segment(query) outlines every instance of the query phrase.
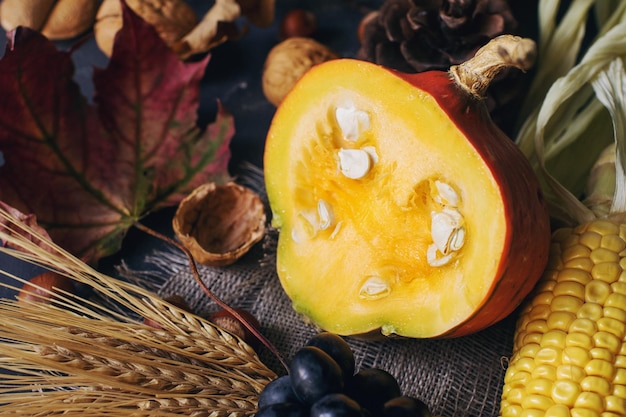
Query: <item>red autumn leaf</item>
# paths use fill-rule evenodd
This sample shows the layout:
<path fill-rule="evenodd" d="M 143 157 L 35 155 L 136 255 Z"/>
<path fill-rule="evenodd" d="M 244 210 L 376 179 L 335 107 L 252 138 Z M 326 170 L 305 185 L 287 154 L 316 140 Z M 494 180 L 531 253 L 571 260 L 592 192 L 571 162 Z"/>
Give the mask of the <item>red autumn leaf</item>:
<path fill-rule="evenodd" d="M 94 69 L 94 103 L 89 103 L 73 80 L 74 70 L 70 52 L 59 51 L 51 42 L 37 32 L 22 28 L 12 33 L 4 56 L 0 61 L 0 90 L 4 96 L 0 106 L 0 200 L 25 213 L 33 213 L 58 245 L 90 262 L 117 251 L 128 229 L 137 220 L 156 209 L 177 203 L 194 188 L 207 181 L 223 181 L 228 178 L 227 167 L 230 156 L 229 143 L 234 131 L 232 117 L 220 107 L 215 121 L 202 132 L 197 125 L 200 83 L 209 58 L 196 62 L 183 62 L 168 48 L 152 28 L 128 8 L 124 6 L 124 25 L 117 36 L 113 54 L 106 69 Z"/>

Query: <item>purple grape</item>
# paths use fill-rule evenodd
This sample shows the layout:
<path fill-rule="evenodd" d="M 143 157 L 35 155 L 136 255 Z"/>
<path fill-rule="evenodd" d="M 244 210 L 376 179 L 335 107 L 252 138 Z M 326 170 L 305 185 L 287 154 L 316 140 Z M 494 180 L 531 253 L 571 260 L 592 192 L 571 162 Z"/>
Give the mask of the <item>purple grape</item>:
<path fill-rule="evenodd" d="M 384 408 L 384 417 L 431 417 L 432 415 L 427 405 L 417 398 L 406 396 L 401 396 L 392 399 L 385 403 Z"/>
<path fill-rule="evenodd" d="M 375 416 L 382 416 L 384 404 L 388 401 L 402 395 L 401 390 L 397 381 L 393 376 L 384 370 L 377 368 L 366 368 L 359 371 L 348 382 L 346 388 L 346 394 L 357 401 L 363 407 L 367 409 Z"/>
<path fill-rule="evenodd" d="M 293 390 L 289 376 L 282 376 L 267 384 L 259 395 L 258 402 L 258 409 L 263 408 L 269 405 L 281 403 L 298 403 L 299 401 Z"/>
<path fill-rule="evenodd" d="M 334 359 L 317 347 L 311 346 L 306 346 L 299 349 L 295 354 L 292 360 L 289 373 L 293 389 L 297 397 L 305 404 L 311 405 L 322 397 L 328 394 L 342 392 L 344 386 L 343 375 L 341 369 Z"/>
<path fill-rule="evenodd" d="M 340 394 L 330 394 L 321 398 L 311 406 L 309 417 L 361 417 L 365 416 L 362 412 L 361 407 L 358 403 L 344 394 L 338 393 Z"/>
<path fill-rule="evenodd" d="M 319 348 L 332 357 L 340 366 L 345 376 L 349 377 L 353 375 L 355 370 L 355 360 L 354 355 L 349 345 L 341 336 L 328 332 L 323 332 L 314 336 L 307 342 L 307 346 L 314 346 Z"/>

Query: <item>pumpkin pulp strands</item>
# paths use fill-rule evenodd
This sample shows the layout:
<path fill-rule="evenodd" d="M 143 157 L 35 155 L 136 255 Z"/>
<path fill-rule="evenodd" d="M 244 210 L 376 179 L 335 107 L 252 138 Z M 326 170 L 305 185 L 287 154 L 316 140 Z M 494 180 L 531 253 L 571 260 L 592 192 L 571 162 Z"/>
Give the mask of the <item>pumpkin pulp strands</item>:
<path fill-rule="evenodd" d="M 0 368 L 8 371 L 0 383 L 1 404 L 0 413 L 38 415 L 80 415 L 84 416 L 169 415 L 249 416 L 255 413 L 257 395 L 267 383 L 277 377 L 258 358 L 250 346 L 205 320 L 167 303 L 146 290 L 101 274 L 48 241 L 29 227 L 20 223 L 4 210 L 0 210 L 0 218 L 19 233 L 12 233 L 7 227 L 0 227 L 0 240 L 21 250 L 0 248 L 1 253 L 51 269 L 88 286 L 132 314 L 158 319 L 162 329 L 152 328 L 122 313 L 68 293 L 51 293 L 51 304 L 0 299 Z M 23 234 L 28 234 L 47 243 L 52 251 L 45 251 Z M 23 280 L 5 272 L 8 277 Z"/>

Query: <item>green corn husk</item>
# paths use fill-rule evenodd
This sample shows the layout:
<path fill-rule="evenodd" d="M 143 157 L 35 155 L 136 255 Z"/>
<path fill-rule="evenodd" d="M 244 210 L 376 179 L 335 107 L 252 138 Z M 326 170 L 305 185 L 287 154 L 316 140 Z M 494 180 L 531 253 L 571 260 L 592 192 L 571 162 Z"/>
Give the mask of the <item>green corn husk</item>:
<path fill-rule="evenodd" d="M 613 142 L 612 117 L 598 99 L 591 83 L 615 58 L 626 58 L 626 1 L 573 0 L 558 23 L 557 12 L 560 2 L 549 0 L 541 0 L 539 4 L 539 47 L 536 73 L 520 116 L 520 127 L 515 139 L 520 148 L 529 159 L 537 172 L 542 172 L 543 190 L 554 218 L 567 222 L 572 222 L 572 206 L 577 220 L 589 219 L 589 213 L 578 199 L 583 195 L 589 171 L 603 150 Z M 588 48 L 583 53 L 586 24 L 593 14 L 598 29 Z M 569 201 L 567 213 L 562 208 L 562 199 Z"/>

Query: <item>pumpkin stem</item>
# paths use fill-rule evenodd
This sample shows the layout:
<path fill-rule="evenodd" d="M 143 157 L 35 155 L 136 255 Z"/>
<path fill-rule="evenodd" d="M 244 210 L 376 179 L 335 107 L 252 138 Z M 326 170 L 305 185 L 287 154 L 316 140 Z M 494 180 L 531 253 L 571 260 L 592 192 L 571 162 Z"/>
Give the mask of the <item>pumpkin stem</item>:
<path fill-rule="evenodd" d="M 530 69 L 534 64 L 536 56 L 536 44 L 532 39 L 509 35 L 501 35 L 491 40 L 476 52 L 474 57 L 461 64 L 450 67 L 449 71 L 456 83 L 475 98 L 483 99 L 490 84 L 501 71 L 507 68 L 514 67 L 524 71 Z"/>

